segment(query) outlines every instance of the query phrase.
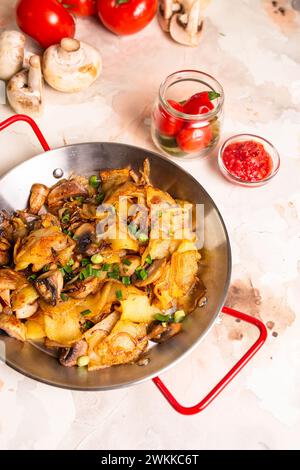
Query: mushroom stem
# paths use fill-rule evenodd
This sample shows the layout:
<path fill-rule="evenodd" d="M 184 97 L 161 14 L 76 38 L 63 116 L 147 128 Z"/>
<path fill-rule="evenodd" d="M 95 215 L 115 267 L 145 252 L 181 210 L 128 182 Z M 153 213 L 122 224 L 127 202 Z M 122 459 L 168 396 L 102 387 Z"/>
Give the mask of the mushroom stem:
<path fill-rule="evenodd" d="M 33 94 L 41 96 L 42 85 L 42 81 L 41 62 L 40 57 L 36 55 L 34 55 L 30 58 L 29 62 L 28 81 L 28 87 L 31 91 Z"/>
<path fill-rule="evenodd" d="M 83 57 L 83 52 L 79 41 L 75 39 L 67 38 L 62 39 L 57 51 L 58 61 L 62 64 L 76 65 L 82 61 Z"/>

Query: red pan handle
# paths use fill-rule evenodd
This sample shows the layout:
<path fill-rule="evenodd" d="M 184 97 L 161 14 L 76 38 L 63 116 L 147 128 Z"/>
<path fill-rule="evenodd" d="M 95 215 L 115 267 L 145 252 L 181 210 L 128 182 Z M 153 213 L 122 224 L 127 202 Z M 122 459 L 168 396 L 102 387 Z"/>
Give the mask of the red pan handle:
<path fill-rule="evenodd" d="M 6 128 L 12 124 L 19 121 L 27 122 L 29 124 L 36 135 L 40 143 L 44 150 L 49 152 L 50 148 L 47 142 L 35 121 L 33 119 L 26 115 L 17 114 L 13 116 L 0 123 L 0 131 L 4 130 Z"/>
<path fill-rule="evenodd" d="M 178 412 L 184 415 L 191 415 L 196 414 L 204 410 L 219 394 L 231 381 L 257 352 L 267 339 L 267 330 L 264 324 L 260 320 L 256 318 L 227 307 L 223 307 L 222 312 L 226 314 L 251 324 L 257 327 L 259 331 L 259 337 L 255 342 L 243 356 L 234 366 L 219 382 L 200 402 L 193 406 L 187 407 L 180 404 L 159 377 L 155 377 L 153 381 L 172 407 Z"/>

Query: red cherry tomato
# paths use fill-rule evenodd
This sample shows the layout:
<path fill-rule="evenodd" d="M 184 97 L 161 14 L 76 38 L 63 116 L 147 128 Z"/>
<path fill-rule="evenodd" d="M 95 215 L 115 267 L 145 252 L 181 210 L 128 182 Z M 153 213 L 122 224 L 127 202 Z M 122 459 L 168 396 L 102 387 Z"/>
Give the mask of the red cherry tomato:
<path fill-rule="evenodd" d="M 135 33 L 139 31 L 149 24 L 154 17 L 156 13 L 158 5 L 158 0 L 98 0 L 98 13 L 101 20 L 106 27 L 117 35 L 127 35 Z"/>
<path fill-rule="evenodd" d="M 191 114 L 193 115 L 198 114 L 202 114 L 206 113 L 210 111 L 214 108 L 214 106 L 210 100 L 208 92 L 202 92 L 195 94 L 186 101 L 184 105 L 184 112 L 187 114 Z"/>
<path fill-rule="evenodd" d="M 176 138 L 178 146 L 184 151 L 191 152 L 198 151 L 207 147 L 211 141 L 213 136 L 212 128 L 209 124 L 201 127 L 195 123 L 196 124 L 187 124 L 178 134 Z"/>
<path fill-rule="evenodd" d="M 97 0 L 59 0 L 63 5 L 66 8 L 73 13 L 74 13 L 81 16 L 92 16 L 96 14 L 97 12 Z"/>
<path fill-rule="evenodd" d="M 174 116 L 170 114 L 164 109 L 159 105 L 159 107 L 155 113 L 155 118 L 156 126 L 160 133 L 167 136 L 175 136 L 181 129 L 183 125 L 183 121 L 179 118 L 175 118 Z M 168 103 L 175 109 L 183 113 L 183 106 L 179 103 L 173 100 L 168 100 Z"/>
<path fill-rule="evenodd" d="M 74 37 L 75 31 L 75 23 L 71 14 L 56 0 L 19 0 L 16 10 L 17 23 L 21 30 L 36 40 L 42 47 L 46 48 L 51 45 L 59 43 L 63 37 Z"/>

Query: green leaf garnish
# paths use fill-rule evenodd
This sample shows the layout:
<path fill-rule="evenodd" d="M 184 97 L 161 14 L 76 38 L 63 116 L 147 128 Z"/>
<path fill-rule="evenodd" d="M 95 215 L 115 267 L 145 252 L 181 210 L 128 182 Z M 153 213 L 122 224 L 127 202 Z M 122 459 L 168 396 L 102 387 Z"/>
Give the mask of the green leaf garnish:
<path fill-rule="evenodd" d="M 218 93 L 214 91 L 210 91 L 209 93 L 208 91 L 208 96 L 210 100 L 211 101 L 212 101 L 220 97 L 221 95 Z"/>

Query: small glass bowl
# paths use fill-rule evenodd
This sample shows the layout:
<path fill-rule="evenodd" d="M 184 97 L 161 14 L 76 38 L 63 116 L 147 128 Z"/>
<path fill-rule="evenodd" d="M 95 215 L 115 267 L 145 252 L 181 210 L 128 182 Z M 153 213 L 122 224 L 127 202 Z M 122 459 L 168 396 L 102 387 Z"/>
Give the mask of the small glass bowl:
<path fill-rule="evenodd" d="M 211 153 L 216 146 L 219 140 L 223 118 L 224 91 L 220 83 L 213 77 L 203 72 L 196 70 L 182 70 L 169 75 L 160 86 L 158 95 L 153 107 L 151 123 L 151 132 L 153 141 L 159 150 L 164 154 L 170 157 L 184 159 L 192 159 L 206 156 Z M 170 105 L 169 100 L 177 101 L 180 105 L 199 92 L 217 92 L 220 96 L 213 101 L 213 109 L 202 114 L 188 114 L 176 109 Z"/>
<path fill-rule="evenodd" d="M 280 157 L 278 152 L 274 146 L 267 140 L 262 137 L 256 135 L 250 134 L 237 134 L 227 139 L 219 149 L 218 157 L 218 161 L 219 167 L 223 175 L 230 181 L 238 184 L 243 186 L 252 187 L 256 187 L 261 186 L 265 184 L 271 180 L 277 173 L 279 169 L 280 165 Z M 224 151 L 228 145 L 234 143 L 244 141 L 253 141 L 259 143 L 263 145 L 266 151 L 270 155 L 272 162 L 272 168 L 271 173 L 264 178 L 260 180 L 256 181 L 250 181 L 244 180 L 231 173 L 226 167 L 223 161 L 223 155 Z"/>

